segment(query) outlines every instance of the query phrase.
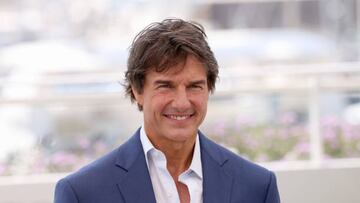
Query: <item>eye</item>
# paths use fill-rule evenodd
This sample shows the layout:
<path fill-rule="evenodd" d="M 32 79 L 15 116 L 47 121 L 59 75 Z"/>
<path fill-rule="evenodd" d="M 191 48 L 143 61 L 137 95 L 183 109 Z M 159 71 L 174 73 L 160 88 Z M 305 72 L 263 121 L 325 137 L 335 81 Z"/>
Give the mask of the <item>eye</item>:
<path fill-rule="evenodd" d="M 166 89 L 171 88 L 170 84 L 161 84 L 157 86 L 156 89 Z"/>
<path fill-rule="evenodd" d="M 191 85 L 190 88 L 196 90 L 202 90 L 203 88 L 203 86 L 201 85 L 193 84 L 195 85 Z"/>

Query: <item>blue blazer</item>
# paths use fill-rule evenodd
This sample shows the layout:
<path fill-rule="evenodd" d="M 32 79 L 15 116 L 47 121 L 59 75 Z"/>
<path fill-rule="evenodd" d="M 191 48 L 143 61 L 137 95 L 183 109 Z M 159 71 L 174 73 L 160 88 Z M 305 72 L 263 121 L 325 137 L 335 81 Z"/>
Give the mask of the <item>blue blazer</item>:
<path fill-rule="evenodd" d="M 128 141 L 113 151 L 78 171 L 60 180 L 56 185 L 54 203 L 156 203 L 155 197 L 143 150 L 140 139 L 140 131 L 138 130 Z M 199 131 L 199 136 L 201 151 L 201 155 L 203 174 L 203 203 L 279 203 L 280 200 L 274 173 L 250 162 L 238 156 L 208 139 Z"/>

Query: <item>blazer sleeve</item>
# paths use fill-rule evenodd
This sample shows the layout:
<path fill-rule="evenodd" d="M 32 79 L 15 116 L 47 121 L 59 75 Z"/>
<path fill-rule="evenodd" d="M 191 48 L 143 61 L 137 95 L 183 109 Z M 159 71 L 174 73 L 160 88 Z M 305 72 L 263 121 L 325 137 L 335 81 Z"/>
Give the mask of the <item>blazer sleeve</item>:
<path fill-rule="evenodd" d="M 280 198 L 275 174 L 272 172 L 270 172 L 270 178 L 269 182 L 265 199 L 264 203 L 280 203 Z"/>
<path fill-rule="evenodd" d="M 55 203 L 79 203 L 78 199 L 75 192 L 69 182 L 65 179 L 61 179 L 56 185 L 55 189 L 54 202 Z"/>

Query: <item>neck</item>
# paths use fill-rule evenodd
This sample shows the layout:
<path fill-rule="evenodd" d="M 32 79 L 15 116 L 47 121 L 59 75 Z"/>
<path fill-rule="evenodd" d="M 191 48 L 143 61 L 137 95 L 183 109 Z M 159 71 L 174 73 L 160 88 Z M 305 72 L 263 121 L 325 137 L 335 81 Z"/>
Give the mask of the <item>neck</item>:
<path fill-rule="evenodd" d="M 191 137 L 191 139 L 189 139 L 183 142 L 175 142 L 167 140 L 156 140 L 156 143 L 154 143 L 152 138 L 148 136 L 149 140 L 151 141 L 155 148 L 161 151 L 165 154 L 167 162 L 167 168 L 169 172 L 174 179 L 175 180 L 177 180 L 179 175 L 183 172 L 189 168 L 192 160 L 194 149 L 195 148 L 196 136 Z"/>
<path fill-rule="evenodd" d="M 183 145 L 182 147 L 178 146 L 180 148 L 165 149 L 163 150 L 159 149 L 165 154 L 167 161 L 167 168 L 173 178 L 177 180 L 177 177 L 183 172 L 187 170 L 190 166 L 192 160 L 194 148 L 195 146 L 195 140 L 191 143 L 193 144 Z"/>

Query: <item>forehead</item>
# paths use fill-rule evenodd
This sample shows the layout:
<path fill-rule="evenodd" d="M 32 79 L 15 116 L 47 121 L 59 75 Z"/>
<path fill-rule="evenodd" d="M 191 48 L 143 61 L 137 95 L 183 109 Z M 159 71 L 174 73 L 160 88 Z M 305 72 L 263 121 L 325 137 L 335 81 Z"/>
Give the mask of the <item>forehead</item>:
<path fill-rule="evenodd" d="M 184 61 L 180 62 L 175 65 L 169 67 L 165 70 L 161 72 L 155 70 L 157 69 L 154 68 L 150 69 L 150 71 L 146 74 L 146 78 L 172 78 L 172 79 L 188 77 L 189 78 L 195 77 L 198 78 L 206 78 L 207 72 L 206 74 L 205 64 L 199 61 L 196 57 L 189 55 Z"/>

